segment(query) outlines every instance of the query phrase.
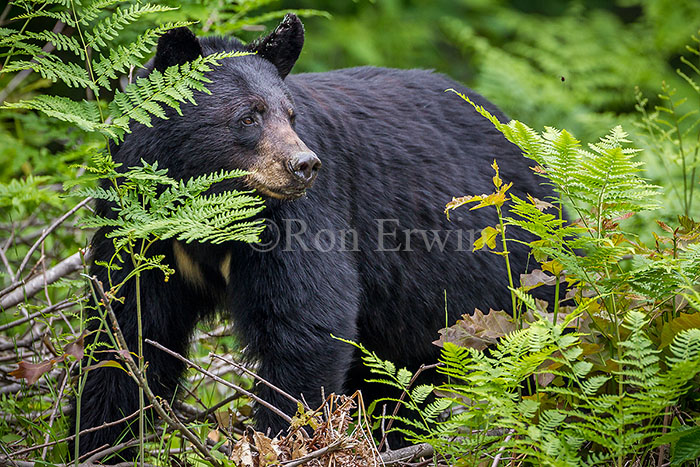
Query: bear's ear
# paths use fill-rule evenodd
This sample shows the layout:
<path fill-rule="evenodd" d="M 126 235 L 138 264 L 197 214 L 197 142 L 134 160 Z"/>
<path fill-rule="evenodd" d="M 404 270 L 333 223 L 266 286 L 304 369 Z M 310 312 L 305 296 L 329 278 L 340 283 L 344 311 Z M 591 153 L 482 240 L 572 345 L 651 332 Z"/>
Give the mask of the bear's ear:
<path fill-rule="evenodd" d="M 160 37 L 158 41 L 156 54 L 154 60 L 154 68 L 161 72 L 165 71 L 168 67 L 175 65 L 181 65 L 187 62 L 194 60 L 202 55 L 202 49 L 198 39 L 187 27 L 181 27 L 170 30 Z"/>
<path fill-rule="evenodd" d="M 286 15 L 283 20 L 272 33 L 253 42 L 247 48 L 250 52 L 255 52 L 259 55 L 272 63 L 277 69 L 281 78 L 284 79 L 290 72 L 298 58 L 302 49 L 304 41 L 304 30 L 303 25 L 297 16 L 291 13 Z"/>

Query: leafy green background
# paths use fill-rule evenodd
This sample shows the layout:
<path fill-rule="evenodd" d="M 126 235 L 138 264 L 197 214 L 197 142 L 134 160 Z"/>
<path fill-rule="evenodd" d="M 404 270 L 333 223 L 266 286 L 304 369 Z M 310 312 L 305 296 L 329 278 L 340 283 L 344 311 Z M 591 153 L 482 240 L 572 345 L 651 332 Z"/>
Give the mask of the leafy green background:
<path fill-rule="evenodd" d="M 549 126 L 567 130 L 581 141 L 592 142 L 620 124 L 641 151 L 641 176 L 663 189 L 658 199 L 662 209 L 640 213 L 623 222 L 626 229 L 652 246 L 663 229 L 656 220 L 675 226 L 679 214 L 699 219 L 700 203 L 694 202 L 698 148 L 700 89 L 698 85 L 700 3 L 696 0 L 533 1 L 507 0 L 279 0 L 169 0 L 157 4 L 175 8 L 126 22 L 103 53 L 133 42 L 146 29 L 173 22 L 190 22 L 197 34 L 234 34 L 249 41 L 273 27 L 286 10 L 296 9 L 306 25 L 306 44 L 294 72 L 314 72 L 359 65 L 434 69 L 467 84 L 501 107 L 506 113 L 540 132 Z M 0 112 L 0 252 L 0 290 L 11 284 L 25 255 L 46 226 L 73 207 L 80 198 L 67 195 L 63 185 L 81 176 L 92 154 L 105 146 L 105 140 L 97 132 L 89 133 L 38 113 L 3 108 Z M 13 397 L 0 394 L 0 411 L 13 415 L 0 421 L 0 442 L 18 442 L 13 430 L 22 425 L 29 442 L 40 443 L 47 432 L 57 439 L 62 435 L 65 425 L 46 428 L 46 419 L 35 420 L 30 416 L 54 403 L 50 398 Z M 0 72 L 0 100 L 10 104 L 48 94 L 91 100 L 94 96 L 82 86 L 68 86 L 36 73 L 28 74 Z M 68 220 L 43 243 L 23 272 L 27 273 L 42 256 L 37 267 L 50 267 L 87 244 L 90 233 L 81 228 L 75 217 Z M 59 349 L 76 332 L 49 317 L 4 329 L 0 334 L 5 351 L 21 338 L 47 333 Z M 0 313 L 0 327 L 45 307 L 49 302 L 81 296 L 83 281 L 62 279 L 20 310 Z M 674 323 L 683 328 L 697 327 L 697 312 L 678 316 L 664 297 L 664 316 L 654 323 L 654 339 L 668 346 Z M 696 436 L 698 424 L 687 418 L 689 433 L 672 432 L 678 459 L 691 459 L 700 453 L 689 445 L 690 434 Z M 667 263 L 649 262 L 647 277 L 620 278 L 619 283 L 647 286 L 662 277 Z M 19 28 L 20 20 L 13 20 L 24 1 L 17 1 L 15 6 L 0 6 L 0 40 L 8 33 L 5 27 Z M 198 354 L 235 345 L 235 341 L 201 335 Z M 209 385 L 199 395 L 207 403 L 220 401 L 226 390 Z M 126 80 L 115 78 L 100 96 L 106 102 L 126 86 Z M 38 19 L 29 23 L 28 34 L 54 29 L 54 21 Z M 676 241 L 684 242 L 698 226 L 685 221 L 689 227 L 673 238 L 673 250 L 666 259 L 676 256 Z M 0 64 L 4 62 L 10 47 L 0 41 Z M 52 376 L 46 384 L 55 392 L 61 382 Z M 64 453 L 60 447 L 47 459 L 59 461 Z M 659 291 L 648 287 L 641 291 L 648 295 Z M 58 50 L 58 57 L 69 57 L 69 51 Z M 145 47 L 141 63 L 147 59 L 149 47 Z M 25 394 L 31 394 L 30 386 L 21 386 Z M 629 292 L 629 307 L 636 298 Z M 628 298 L 627 288 L 618 295 Z M 691 324 L 676 323 L 683 318 Z"/>

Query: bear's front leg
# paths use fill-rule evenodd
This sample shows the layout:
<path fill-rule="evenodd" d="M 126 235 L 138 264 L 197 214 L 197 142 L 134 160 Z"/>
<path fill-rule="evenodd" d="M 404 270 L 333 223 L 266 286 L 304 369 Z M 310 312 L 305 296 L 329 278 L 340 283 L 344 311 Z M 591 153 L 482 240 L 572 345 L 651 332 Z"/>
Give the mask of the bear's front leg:
<path fill-rule="evenodd" d="M 286 329 L 277 328 L 277 338 L 259 358 L 258 375 L 286 392 L 297 399 L 306 401 L 312 411 L 322 404 L 322 387 L 325 395 L 332 393 L 340 394 L 344 392 L 348 369 L 351 363 L 353 349 L 350 345 L 332 338 L 330 329 L 323 327 L 304 330 L 287 322 L 291 326 Z M 290 424 L 277 414 L 260 405 L 256 412 L 256 428 L 264 432 L 269 429 L 272 437 L 288 428 Z M 297 410 L 296 405 L 286 397 L 263 383 L 258 382 L 256 391 L 257 395 L 279 409 L 292 418 Z M 340 326 L 331 331 L 336 335 L 346 335 L 354 330 L 348 329 L 343 330 Z"/>
<path fill-rule="evenodd" d="M 277 251 L 237 258 L 247 266 L 239 273 L 233 268 L 230 297 L 236 327 L 249 353 L 258 363 L 258 375 L 300 401 L 302 394 L 312 410 L 321 404 L 321 387 L 326 394 L 343 392 L 353 356 L 354 347 L 331 336 L 355 340 L 359 305 L 359 288 L 357 274 L 347 253 L 308 251 Z M 256 394 L 292 418 L 297 409 L 295 403 L 266 385 L 257 382 Z M 256 427 L 262 431 L 270 429 L 273 436 L 289 427 L 284 418 L 261 406 L 256 413 Z"/>

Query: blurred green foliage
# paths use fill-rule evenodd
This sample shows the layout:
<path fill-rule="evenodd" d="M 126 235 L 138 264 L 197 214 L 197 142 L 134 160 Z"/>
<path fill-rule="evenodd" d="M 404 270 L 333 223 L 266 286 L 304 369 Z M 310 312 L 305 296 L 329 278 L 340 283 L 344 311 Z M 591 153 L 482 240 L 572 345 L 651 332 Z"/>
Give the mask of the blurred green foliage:
<path fill-rule="evenodd" d="M 692 201 L 697 165 L 700 89 L 694 81 L 700 81 L 698 43 L 691 38 L 700 28 L 700 3 L 696 0 L 211 0 L 168 0 L 156 3 L 179 9 L 145 17 L 124 27 L 110 45 L 114 48 L 133 42 L 144 30 L 166 22 L 193 21 L 192 28 L 199 34 L 233 34 L 249 42 L 276 24 L 283 13 L 294 8 L 306 24 L 306 45 L 294 72 L 313 72 L 360 65 L 435 69 L 469 85 L 502 108 L 509 115 L 540 131 L 546 126 L 565 128 L 586 142 L 620 124 L 646 149 L 640 156 L 646 161 L 644 176 L 665 189 L 658 212 L 636 215 L 625 225 L 649 241 L 658 219 L 677 226 L 676 215 L 684 214 L 700 219 L 700 203 Z M 105 146 L 104 138 L 36 113 L 0 109 L 0 253 L 0 290 L 15 280 L 22 260 L 47 225 L 76 205 L 77 199 L 65 196 L 62 183 L 80 176 L 78 165 Z M 46 93 L 93 101 L 92 92 L 51 82 L 36 73 L 0 73 L 0 101 L 16 102 Z M 48 268 L 86 244 L 89 233 L 76 227 L 72 219 L 50 235 L 32 258 Z M 0 41 L 9 28 L 19 29 L 24 21 L 16 18 L 19 3 L 40 7 L 42 1 L 18 0 L 0 5 Z M 62 280 L 38 296 L 35 310 L 72 294 L 81 287 Z M 0 399 L 4 413 L 45 411 L 48 401 Z M 28 32 L 51 30 L 61 25 L 41 18 L 28 23 Z M 22 317 L 17 309 L 0 317 L 2 324 Z M 49 320 L 45 326 L 58 336 L 61 325 Z M 114 80 L 110 89 L 123 89 L 127 78 Z M 0 43 L 0 67 L 9 50 Z M 66 37 L 77 33 L 69 27 L 60 30 Z M 107 91 L 99 97 L 108 102 L 113 96 Z M 472 109 L 465 102 L 465 113 Z"/>
<path fill-rule="evenodd" d="M 576 1 L 472 0 L 279 0 L 275 1 L 169 0 L 164 3 L 181 8 L 152 18 L 158 22 L 191 20 L 198 22 L 192 28 L 203 34 L 233 34 L 250 41 L 277 22 L 281 11 L 296 9 L 303 17 L 308 38 L 295 72 L 320 71 L 343 67 L 367 65 L 409 68 L 431 68 L 464 82 L 500 106 L 508 115 L 539 129 L 549 125 L 567 129 L 587 140 L 620 123 L 631 132 L 640 116 L 635 109 L 635 85 L 650 99 L 650 108 L 657 104 L 662 82 L 687 94 L 690 86 L 675 73 L 685 46 L 700 27 L 700 3 L 695 0 L 580 0 Z M 49 168 L 36 151 L 56 151 L 66 136 L 52 139 L 41 129 L 1 114 L 0 132 L 6 142 L 0 143 L 0 181 Z M 682 181 L 679 174 L 668 175 L 653 154 L 646 154 L 650 179 L 664 186 Z M 14 101 L 51 83 L 32 77 L 7 98 Z M 125 29 L 116 40 L 127 43 L 139 33 L 138 27 Z M 12 76 L 0 76 L 0 91 L 5 87 Z M 680 204 L 671 200 L 675 215 Z M 38 21 L 32 27 L 46 27 Z M 20 134 L 25 138 L 13 141 Z M 57 161 L 49 164 L 64 166 Z"/>
<path fill-rule="evenodd" d="M 340 67 L 363 65 L 432 68 L 466 83 L 496 103 L 512 117 L 528 122 L 536 128 L 555 124 L 587 137 L 597 135 L 620 122 L 620 117 L 635 116 L 634 86 L 638 86 L 646 93 L 655 95 L 664 79 L 679 87 L 683 84 L 673 71 L 686 44 L 700 26 L 700 3 L 693 0 L 545 1 L 536 2 L 493 0 L 388 0 L 345 2 L 326 0 L 285 1 L 284 7 L 311 7 L 328 11 L 334 19 L 312 18 L 306 19 L 307 41 L 296 71 L 320 71 Z"/>
<path fill-rule="evenodd" d="M 283 0 L 284 7 L 311 7 L 328 11 L 334 19 L 310 18 L 306 20 L 307 41 L 296 71 L 319 71 L 340 67 L 364 65 L 431 68 L 460 80 L 494 102 L 508 115 L 540 130 L 547 126 L 565 128 L 585 140 L 592 140 L 616 125 L 622 125 L 645 150 L 640 156 L 646 165 L 646 177 L 665 188 L 662 203 L 665 209 L 661 212 L 636 216 L 625 224 L 648 240 L 656 219 L 674 223 L 680 213 L 700 218 L 700 205 L 684 201 L 684 169 L 678 150 L 678 135 L 671 135 L 662 143 L 649 136 L 636 105 L 635 88 L 647 101 L 647 110 L 653 113 L 656 106 L 668 104 L 660 97 L 664 83 L 667 89 L 676 90 L 678 100 L 688 96 L 687 106 L 696 110 L 699 96 L 675 70 L 679 69 L 693 76 L 692 70 L 680 58 L 685 55 L 697 66 L 699 60 L 685 49 L 700 27 L 700 3 L 695 0 L 581 0 L 577 1 L 469 0 L 388 0 L 341 2 L 329 0 Z M 698 140 L 686 121 L 685 138 Z M 685 170 L 690 172 L 694 166 L 686 163 Z"/>

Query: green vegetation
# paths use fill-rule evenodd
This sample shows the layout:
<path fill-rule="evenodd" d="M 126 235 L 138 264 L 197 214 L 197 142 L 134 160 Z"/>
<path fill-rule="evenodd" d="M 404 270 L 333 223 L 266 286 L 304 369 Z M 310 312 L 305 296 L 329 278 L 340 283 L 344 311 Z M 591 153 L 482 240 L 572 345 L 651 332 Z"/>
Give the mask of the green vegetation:
<path fill-rule="evenodd" d="M 624 465 L 634 460 L 650 466 L 666 455 L 665 444 L 670 442 L 672 466 L 697 458 L 697 413 L 693 398 L 700 369 L 700 301 L 695 287 L 700 277 L 700 225 L 686 218 L 682 227 L 648 247 L 623 231 L 619 221 L 636 213 L 657 208 L 658 188 L 640 179 L 641 164 L 633 159 L 639 150 L 627 146 L 629 136 L 618 127 L 586 149 L 568 132 L 550 128 L 540 134 L 517 120 L 504 124 L 462 95 L 535 163 L 539 174 L 548 180 L 560 197 L 556 200 L 521 199 L 507 192 L 512 184 L 501 179 L 496 161 L 493 193 L 455 198 L 446 206 L 446 213 L 477 202 L 471 209 L 497 209 L 500 223 L 485 227 L 475 249 L 486 247 L 508 263 L 509 229 L 521 228 L 533 234 L 532 253 L 543 268 L 521 275 L 521 287 L 511 289 L 515 312 L 513 319 L 502 311 L 469 315 L 441 332 L 442 357 L 439 372 L 448 376 L 448 382 L 438 387 L 442 397 L 421 408 L 432 386 L 410 387 L 411 372 L 398 370 L 365 350 L 365 359 L 376 374 L 408 395 L 404 404 L 417 418 L 389 416 L 407 425 L 399 429 L 419 442 L 427 442 L 451 462 L 475 465 L 495 456 L 516 456 L 524 465 L 567 466 L 592 465 Z M 528 294 L 533 288 L 554 284 L 558 290 L 569 285 L 568 299 L 548 304 Z M 451 405 L 455 414 L 446 421 L 438 421 L 435 413 Z M 561 205 L 566 205 L 575 222 L 564 220 Z M 671 410 L 682 410 L 683 415 L 671 418 Z M 487 342 L 497 345 L 485 352 Z"/>
<path fill-rule="evenodd" d="M 167 1 L 149 4 L 132 1 L 17 0 L 0 9 L 0 314 L 0 458 L 55 464 L 66 462 L 67 397 L 81 386 L 70 378 L 99 349 L 86 341 L 84 313 L 90 293 L 102 298 L 99 287 L 86 288 L 84 252 L 92 227 L 112 226 L 118 254 L 109 266 L 116 269 L 122 259 L 136 262 L 136 273 L 153 267 L 171 273 L 160 257 L 148 257 L 148 245 L 158 238 L 205 241 L 254 241 L 261 227 L 245 220 L 262 208 L 259 200 L 247 193 L 202 194 L 213 184 L 243 173 L 223 173 L 176 182 L 154 163 L 119 172 L 109 157 L 109 141 L 120 141 L 134 121 L 146 124 L 193 99 L 193 90 L 207 90 L 204 73 L 232 54 L 214 55 L 140 79 L 133 72 L 148 60 L 160 34 L 185 24 L 202 34 L 235 34 L 248 41 L 292 8 L 306 20 L 307 42 L 296 71 L 317 71 L 357 65 L 434 68 L 470 85 L 518 120 L 502 123 L 478 108 L 508 139 L 519 145 L 561 197 L 557 200 L 522 200 L 508 194 L 510 180 L 501 180 L 495 163 L 494 194 L 469 194 L 448 204 L 447 212 L 473 202 L 479 209 L 498 209 L 500 223 L 485 228 L 477 245 L 499 254 L 493 260 L 507 261 L 508 230 L 521 228 L 534 233 L 533 254 L 543 269 L 523 276 L 521 288 L 511 287 L 515 319 L 497 311 L 465 317 L 442 332 L 441 372 L 446 381 L 435 398 L 432 385 L 414 384 L 413 374 L 367 354 L 367 362 L 385 383 L 406 392 L 401 401 L 415 417 L 396 415 L 397 428 L 432 446 L 436 465 L 594 465 L 696 465 L 700 464 L 700 410 L 697 399 L 700 367 L 700 223 L 700 203 L 696 201 L 700 144 L 700 4 L 694 0 L 543 1 L 397 0 L 342 2 L 326 0 Z M 159 408 L 166 421 L 150 439 L 144 434 L 137 443 L 148 460 L 166 465 L 179 455 L 196 464 L 232 463 L 204 441 L 208 438 L 218 449 L 228 437 L 239 437 L 242 423 L 250 417 L 250 400 L 196 373 L 190 376 L 190 396 L 172 412 L 166 403 Z M 193 359 L 214 372 L 233 371 L 206 353 L 230 354 L 237 345 L 222 328 L 206 328 L 197 335 Z M 91 216 L 90 200 L 111 199 L 120 206 L 120 215 L 108 219 Z M 557 285 L 566 301 L 543 304 L 528 293 L 542 284 Z M 345 418 L 351 403 L 333 401 L 326 412 Z M 317 426 L 316 414 L 300 411 L 294 424 Z M 271 453 L 263 438 L 243 437 L 248 447 Z M 144 370 L 140 360 L 123 358 L 138 381 Z M 367 441 L 361 421 L 351 427 L 353 439 Z M 235 384 L 250 388 L 250 376 L 235 374 Z M 107 306 L 100 327 L 112 330 Z M 303 452 L 292 436 L 284 449 Z M 106 296 L 122 284 L 104 284 Z M 150 404 L 147 386 L 141 405 Z M 194 445 L 185 455 L 176 450 Z"/>

